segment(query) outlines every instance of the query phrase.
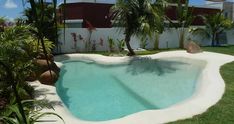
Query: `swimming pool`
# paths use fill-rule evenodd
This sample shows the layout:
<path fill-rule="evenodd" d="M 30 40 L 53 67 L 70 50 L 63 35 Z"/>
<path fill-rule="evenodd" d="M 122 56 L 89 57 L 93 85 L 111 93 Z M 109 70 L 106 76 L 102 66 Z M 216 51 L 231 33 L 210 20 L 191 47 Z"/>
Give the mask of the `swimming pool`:
<path fill-rule="evenodd" d="M 56 85 L 57 92 L 64 103 L 72 114 L 83 120 L 94 121 L 103 121 L 121 118 L 128 115 L 146 110 L 161 109 L 169 107 L 185 100 L 192 96 L 196 89 L 197 84 L 197 80 L 201 72 L 205 65 L 205 62 L 197 60 L 191 60 L 183 58 L 157 59 L 153 59 L 146 57 L 139 58 L 135 58 L 125 63 L 113 64 L 99 64 L 93 61 L 88 61 L 70 60 L 61 62 L 65 65 L 61 69 L 60 77 Z"/>

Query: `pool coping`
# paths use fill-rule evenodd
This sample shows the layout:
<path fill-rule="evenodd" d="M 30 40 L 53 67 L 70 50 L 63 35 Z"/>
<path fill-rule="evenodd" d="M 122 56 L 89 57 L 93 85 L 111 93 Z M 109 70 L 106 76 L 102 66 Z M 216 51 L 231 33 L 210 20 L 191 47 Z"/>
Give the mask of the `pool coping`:
<path fill-rule="evenodd" d="M 149 57 L 153 59 L 162 58 L 182 57 L 183 58 L 202 60 L 207 62 L 207 63 L 201 74 L 198 82 L 198 86 L 193 96 L 184 101 L 167 108 L 163 109 L 155 110 L 147 110 L 128 115 L 122 118 L 106 121 L 96 121 L 98 122 L 91 121 L 87 121 L 81 120 L 73 116 L 62 102 L 57 93 L 55 87 L 41 84 L 37 81 L 31 84 L 35 86 L 35 89 L 39 91 L 46 88 L 46 93 L 43 95 L 39 95 L 38 99 L 42 97 L 52 102 L 60 103 L 60 105 L 54 106 L 55 112 L 61 116 L 67 124 L 113 124 L 154 124 L 171 122 L 183 119 L 189 118 L 207 111 L 208 108 L 216 104 L 222 97 L 224 93 L 225 89 L 225 84 L 219 72 L 220 67 L 225 64 L 234 61 L 234 56 L 223 54 L 208 52 L 204 52 L 195 54 L 191 54 L 181 50 L 179 51 L 175 51 L 163 52 L 156 54 L 151 55 L 137 56 L 138 57 Z M 66 54 L 64 55 L 60 55 L 55 57 L 55 59 L 60 61 L 66 59 L 82 59 L 96 61 L 94 62 L 105 64 L 116 64 L 121 62 L 125 62 L 130 60 L 134 57 L 112 57 L 94 54 Z M 62 124 L 63 122 L 57 118 L 52 118 L 56 120 L 55 124 Z M 59 66 L 62 65 L 59 63 L 55 63 Z M 52 111 L 50 110 L 43 110 L 46 111 Z M 52 122 L 49 123 L 52 124 Z"/>

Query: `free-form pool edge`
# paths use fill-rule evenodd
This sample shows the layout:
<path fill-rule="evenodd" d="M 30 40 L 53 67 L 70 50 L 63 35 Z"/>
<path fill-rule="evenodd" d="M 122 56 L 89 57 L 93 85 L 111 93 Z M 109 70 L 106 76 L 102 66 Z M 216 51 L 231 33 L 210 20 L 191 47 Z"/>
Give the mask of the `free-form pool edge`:
<path fill-rule="evenodd" d="M 206 111 L 210 107 L 217 103 L 221 99 L 225 89 L 225 84 L 219 72 L 220 67 L 226 63 L 234 61 L 234 56 L 208 52 L 206 52 L 195 54 L 190 54 L 183 51 L 172 51 L 168 52 L 163 52 L 156 54 L 152 55 L 142 56 L 143 57 L 151 57 L 152 59 L 163 58 L 180 57 L 184 58 L 193 59 L 203 60 L 207 62 L 207 64 L 202 73 L 199 79 L 198 83 L 198 87 L 192 97 L 182 102 L 172 106 L 168 108 L 157 110 L 148 110 L 129 115 L 122 118 L 108 121 L 98 122 L 84 121 L 77 118 L 72 115 L 64 105 L 60 106 L 55 106 L 55 112 L 63 117 L 63 118 L 67 124 L 109 124 L 153 124 L 170 122 L 182 119 L 190 118 L 194 116 L 202 113 Z M 66 55 L 57 56 L 54 60 L 62 60 L 67 58 L 72 59 L 82 59 L 94 61 L 98 63 L 108 64 L 112 64 L 129 61 L 132 57 L 108 57 L 100 55 L 88 54 L 68 54 Z M 56 92 L 55 87 L 40 84 L 39 82 L 35 82 L 34 85 L 37 85 L 36 90 L 47 89 L 46 99 L 53 102 L 62 102 Z M 58 124 L 63 122 L 56 118 L 55 119 L 59 121 L 54 123 Z"/>

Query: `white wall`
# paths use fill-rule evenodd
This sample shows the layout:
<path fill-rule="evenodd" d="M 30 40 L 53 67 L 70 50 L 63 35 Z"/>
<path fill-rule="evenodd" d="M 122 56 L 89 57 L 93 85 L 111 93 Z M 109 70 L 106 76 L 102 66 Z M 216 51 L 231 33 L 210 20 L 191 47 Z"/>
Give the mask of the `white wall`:
<path fill-rule="evenodd" d="M 89 37 L 89 31 L 85 28 L 66 28 L 66 32 L 65 41 L 64 43 L 63 33 L 63 29 L 62 28 L 59 32 L 60 35 L 59 40 L 62 54 L 63 53 L 70 53 L 77 52 L 86 51 L 85 46 L 85 42 L 87 42 Z M 97 28 L 96 30 L 92 32 L 92 36 L 91 37 L 92 45 L 95 41 L 96 45 L 96 51 L 107 51 L 109 50 L 108 43 L 108 37 L 114 39 L 117 43 L 117 39 L 122 40 L 120 39 L 124 39 L 124 35 L 123 31 L 118 28 Z M 160 33 L 159 42 L 159 48 L 178 48 L 179 46 L 178 33 L 175 29 L 171 28 L 170 29 L 166 29 L 161 35 Z M 186 38 L 185 36 L 185 41 L 189 41 L 189 39 L 190 39 L 196 42 L 200 45 L 203 46 L 207 46 L 211 44 L 211 40 L 209 39 L 204 38 L 198 35 L 193 35 L 189 33 L 187 28 Z M 133 49 L 141 48 L 140 47 L 140 39 L 135 36 L 133 36 L 130 43 Z M 234 30 L 229 30 L 231 31 L 227 31 L 227 38 L 228 44 L 233 44 L 234 46 Z M 155 48 L 154 47 L 155 37 L 151 38 L 153 39 L 148 38 L 147 44 L 146 48 L 151 49 Z M 74 37 L 70 34 L 75 33 L 77 41 L 75 47 Z M 100 45 L 101 41 L 102 39 L 103 41 L 103 45 Z M 186 46 L 187 42 L 185 42 Z M 117 46 L 116 49 L 117 51 Z"/>

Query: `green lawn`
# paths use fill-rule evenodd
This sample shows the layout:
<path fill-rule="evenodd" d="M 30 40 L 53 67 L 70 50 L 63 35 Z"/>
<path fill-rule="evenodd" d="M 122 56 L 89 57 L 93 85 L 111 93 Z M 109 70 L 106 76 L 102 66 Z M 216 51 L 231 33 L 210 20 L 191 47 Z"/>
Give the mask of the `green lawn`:
<path fill-rule="evenodd" d="M 206 51 L 214 52 L 226 54 L 233 55 L 234 57 L 234 46 L 226 46 L 224 47 L 202 47 L 203 50 Z"/>

